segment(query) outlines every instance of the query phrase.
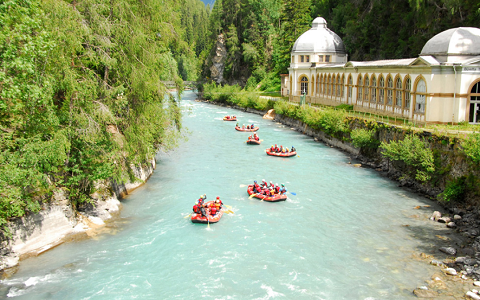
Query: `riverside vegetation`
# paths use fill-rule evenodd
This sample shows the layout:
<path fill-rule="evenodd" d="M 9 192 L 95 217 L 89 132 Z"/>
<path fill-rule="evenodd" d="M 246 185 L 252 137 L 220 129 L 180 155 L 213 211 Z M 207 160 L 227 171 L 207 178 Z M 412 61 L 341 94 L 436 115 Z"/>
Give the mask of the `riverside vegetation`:
<path fill-rule="evenodd" d="M 6 236 L 10 235 L 7 226 L 9 220 L 39 211 L 43 204 L 50 201 L 54 192 L 61 190 L 75 209 L 92 200 L 90 195 L 95 191 L 96 183 L 112 179 L 120 181 L 135 179 L 130 166 L 144 163 L 153 157 L 160 147 L 169 148 L 175 145 L 181 126 L 181 116 L 178 102 L 169 93 L 162 81 L 175 81 L 178 91 L 182 91 L 183 80 L 195 80 L 202 60 L 198 58 L 205 49 L 203 32 L 209 12 L 200 0 L 133 1 L 83 0 L 64 1 L 54 0 L 9 0 L 0 2 L 0 230 Z"/>
<path fill-rule="evenodd" d="M 480 163 L 480 133 L 467 134 L 462 138 L 457 136 L 453 137 L 437 133 L 430 133 L 410 127 L 403 128 L 389 125 L 384 123 L 350 116 L 346 111 L 352 107 L 345 105 L 341 105 L 339 110 L 332 107 L 317 108 L 305 105 L 301 106 L 281 100 L 274 101 L 259 97 L 257 93 L 242 89 L 238 86 L 217 86 L 214 82 L 203 86 L 203 96 L 206 100 L 260 110 L 274 109 L 276 114 L 298 120 L 312 128 L 317 129 L 338 140 L 351 144 L 358 149 L 361 156 L 370 161 L 372 166 L 379 168 L 383 162 L 391 164 L 390 168 L 397 170 L 391 175 L 396 179 L 402 181 L 404 185 L 413 186 L 425 194 L 449 206 L 457 206 L 480 205 L 480 178 L 478 172 L 478 167 Z"/>

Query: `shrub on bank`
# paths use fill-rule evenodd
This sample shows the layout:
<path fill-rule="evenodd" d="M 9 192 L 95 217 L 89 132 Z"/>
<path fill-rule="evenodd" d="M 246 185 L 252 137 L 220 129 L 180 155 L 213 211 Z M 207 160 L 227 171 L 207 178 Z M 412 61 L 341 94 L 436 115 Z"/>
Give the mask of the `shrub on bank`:
<path fill-rule="evenodd" d="M 410 167 L 415 179 L 421 182 L 424 182 L 430 180 L 431 176 L 435 170 L 433 152 L 417 135 L 406 135 L 404 140 L 392 141 L 390 143 L 382 142 L 380 146 L 383 155 L 394 161 L 400 161 L 404 163 L 409 167 Z"/>
<path fill-rule="evenodd" d="M 258 94 L 254 91 L 242 90 L 240 86 L 236 85 L 232 86 L 226 85 L 224 86 L 218 85 L 215 82 L 204 84 L 203 89 L 203 99 L 214 102 L 227 103 L 232 105 L 236 105 L 245 108 L 253 108 L 259 110 L 266 110 L 270 109 L 274 107 L 273 101 L 264 98 L 260 98 Z"/>

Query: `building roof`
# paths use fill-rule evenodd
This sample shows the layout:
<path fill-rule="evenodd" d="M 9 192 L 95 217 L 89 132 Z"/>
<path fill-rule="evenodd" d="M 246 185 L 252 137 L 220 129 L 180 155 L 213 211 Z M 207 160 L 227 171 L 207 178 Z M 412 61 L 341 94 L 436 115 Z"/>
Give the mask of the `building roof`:
<path fill-rule="evenodd" d="M 341 38 L 334 32 L 327 28 L 327 23 L 323 17 L 317 17 L 312 23 L 312 28 L 307 31 L 300 36 L 296 41 L 294 45 L 292 50 L 292 54 L 297 52 L 306 53 L 304 52 L 313 53 L 335 53 L 344 54 L 346 53 L 344 44 Z"/>
<path fill-rule="evenodd" d="M 471 55 L 473 56 L 480 55 L 480 29 L 472 27 L 459 27 L 455 28 L 449 29 L 438 34 L 431 38 L 425 45 L 422 50 L 420 55 L 430 55 L 434 56 L 443 55 Z"/>
<path fill-rule="evenodd" d="M 405 59 L 397 59 L 387 60 L 365 61 L 350 61 L 344 66 L 348 67 L 372 67 L 393 66 L 409 66 L 412 62 L 416 60 L 416 58 L 409 58 Z"/>

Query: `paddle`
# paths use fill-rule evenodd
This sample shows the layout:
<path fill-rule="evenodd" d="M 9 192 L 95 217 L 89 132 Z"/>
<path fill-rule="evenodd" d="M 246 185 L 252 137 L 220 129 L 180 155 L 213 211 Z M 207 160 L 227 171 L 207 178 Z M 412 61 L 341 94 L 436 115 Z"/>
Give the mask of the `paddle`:
<path fill-rule="evenodd" d="M 193 214 L 191 213 L 189 214 L 183 218 L 187 218 L 191 216 Z"/>
<path fill-rule="evenodd" d="M 293 195 L 297 195 L 297 194 L 293 192 L 288 192 Z"/>
<path fill-rule="evenodd" d="M 232 209 L 232 206 L 228 205 L 223 204 L 225 205 L 224 206 L 230 209 Z"/>
<path fill-rule="evenodd" d="M 250 199 L 258 194 L 254 193 L 253 194 L 249 196 L 249 200 Z"/>

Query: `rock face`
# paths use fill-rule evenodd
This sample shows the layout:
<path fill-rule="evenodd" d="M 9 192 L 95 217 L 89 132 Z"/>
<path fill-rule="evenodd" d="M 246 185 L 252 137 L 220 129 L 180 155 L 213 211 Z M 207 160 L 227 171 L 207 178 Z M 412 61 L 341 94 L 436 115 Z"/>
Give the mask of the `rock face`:
<path fill-rule="evenodd" d="M 225 62 L 227 58 L 227 51 L 225 45 L 225 40 L 223 34 L 221 34 L 217 37 L 217 41 L 215 47 L 215 53 L 212 59 L 212 66 L 210 67 L 211 77 L 216 83 L 224 83 L 223 73 L 225 68 Z"/>
<path fill-rule="evenodd" d="M 154 159 L 145 166 L 132 166 L 132 170 L 139 181 L 132 183 L 118 183 L 114 181 L 110 182 L 113 195 L 108 195 L 97 193 L 91 195 L 96 205 L 88 204 L 80 208 L 78 213 L 72 208 L 63 191 L 57 191 L 54 195 L 54 200 L 43 208 L 39 213 L 27 215 L 10 223 L 11 239 L 2 241 L 0 251 L 0 271 L 16 266 L 19 260 L 31 256 L 36 256 L 76 236 L 89 236 L 89 230 L 104 226 L 106 220 L 111 219 L 114 215 L 119 214 L 121 207 L 120 199 L 136 188 L 145 183 L 156 167 Z"/>

